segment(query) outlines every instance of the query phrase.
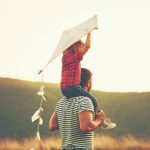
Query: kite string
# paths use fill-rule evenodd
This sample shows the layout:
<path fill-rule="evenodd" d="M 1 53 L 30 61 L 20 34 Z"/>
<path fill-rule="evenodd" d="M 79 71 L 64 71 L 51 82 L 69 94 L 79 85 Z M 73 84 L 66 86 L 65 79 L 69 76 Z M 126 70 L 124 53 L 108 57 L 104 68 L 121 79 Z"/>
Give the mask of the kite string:
<path fill-rule="evenodd" d="M 48 60 L 47 64 L 41 70 L 39 70 L 38 75 L 39 75 L 44 72 L 43 72 L 47 67 L 50 64 L 51 61 L 51 58 Z M 42 77 L 42 78 L 44 78 Z M 43 75 L 42 75 L 43 76 Z M 42 80 L 43 80 L 43 79 Z"/>

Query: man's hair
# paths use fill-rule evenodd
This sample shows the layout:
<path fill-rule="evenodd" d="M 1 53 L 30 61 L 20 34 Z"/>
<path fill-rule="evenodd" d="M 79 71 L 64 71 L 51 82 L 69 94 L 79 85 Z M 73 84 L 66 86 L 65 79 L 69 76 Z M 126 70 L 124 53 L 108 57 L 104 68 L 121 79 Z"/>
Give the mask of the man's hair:
<path fill-rule="evenodd" d="M 92 72 L 89 70 L 85 68 L 81 68 L 81 79 L 80 84 L 82 88 L 86 86 L 91 79 L 92 77 Z"/>

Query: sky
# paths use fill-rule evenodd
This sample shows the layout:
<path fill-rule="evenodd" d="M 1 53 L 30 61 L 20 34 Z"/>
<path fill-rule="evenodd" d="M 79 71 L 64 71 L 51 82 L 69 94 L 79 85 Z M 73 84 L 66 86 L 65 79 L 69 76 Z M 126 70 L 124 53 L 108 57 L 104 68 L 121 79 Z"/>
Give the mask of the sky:
<path fill-rule="evenodd" d="M 92 31 L 92 35 L 91 48 L 85 56 L 82 62 L 82 67 L 90 69 L 93 73 L 93 89 L 105 91 L 113 91 L 124 92 L 135 91 L 137 92 L 150 91 L 150 27 L 150 0 L 81 0 L 27 0 L 0 0 L 0 77 L 7 77 L 33 81 L 40 81 L 42 77 L 36 74 L 42 68 L 43 68 L 50 58 L 56 47 L 63 31 L 79 24 L 91 17 L 97 14 L 98 18 L 99 29 Z M 57 83 L 60 83 L 61 65 L 61 59 L 62 55 L 60 55 L 44 70 L 44 82 Z M 81 38 L 84 42 L 85 37 Z"/>

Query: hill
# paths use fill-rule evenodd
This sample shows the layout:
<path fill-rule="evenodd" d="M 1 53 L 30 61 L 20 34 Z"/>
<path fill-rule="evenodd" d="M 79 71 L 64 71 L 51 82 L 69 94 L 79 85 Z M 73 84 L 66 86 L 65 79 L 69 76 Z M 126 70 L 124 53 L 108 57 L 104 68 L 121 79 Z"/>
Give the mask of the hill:
<path fill-rule="evenodd" d="M 40 97 L 36 94 L 40 87 L 41 83 L 39 82 L 32 82 L 14 79 L 6 78 L 0 78 L 0 137 L 14 137 L 18 138 L 22 137 L 35 136 L 36 123 L 32 124 L 31 121 L 31 117 L 35 111 L 39 108 L 40 101 Z M 136 92 L 124 93 L 96 91 L 92 91 L 92 94 L 96 96 L 99 100 L 98 102 L 101 107 L 110 118 L 117 123 L 117 128 L 110 130 L 103 130 L 97 129 L 96 133 L 114 136 L 124 136 L 130 134 L 139 137 L 150 137 L 150 118 L 149 120 L 150 113 L 149 108 L 150 110 L 150 92 L 134 93 Z M 62 96 L 59 89 L 59 85 L 55 84 L 44 83 L 45 89 L 45 96 L 48 102 L 44 102 L 43 105 L 44 110 L 43 115 L 44 122 L 41 128 L 41 134 L 44 136 L 48 136 L 54 134 L 58 134 L 58 132 L 53 132 L 53 133 L 48 130 L 48 125 L 49 119 L 54 109 L 58 99 Z"/>

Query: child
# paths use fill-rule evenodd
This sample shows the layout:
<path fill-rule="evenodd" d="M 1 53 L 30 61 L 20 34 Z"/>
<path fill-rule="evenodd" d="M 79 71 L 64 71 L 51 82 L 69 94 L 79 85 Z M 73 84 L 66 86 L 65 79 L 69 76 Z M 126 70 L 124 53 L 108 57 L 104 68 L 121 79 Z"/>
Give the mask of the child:
<path fill-rule="evenodd" d="M 85 96 L 90 98 L 91 99 L 94 106 L 94 110 L 98 109 L 97 99 L 88 92 L 82 89 L 80 85 L 81 71 L 81 65 L 80 63 L 83 58 L 83 57 L 90 47 L 91 41 L 91 33 L 88 33 L 85 44 L 81 41 L 78 41 L 63 52 L 62 63 L 61 81 L 61 88 L 62 94 L 68 98 L 80 96 Z"/>
<path fill-rule="evenodd" d="M 89 92 L 84 90 L 81 86 L 80 84 L 81 76 L 81 66 L 80 62 L 82 61 L 83 57 L 90 47 L 91 41 L 91 33 L 88 33 L 87 36 L 85 43 L 85 44 L 80 40 L 75 43 L 66 50 L 63 52 L 62 63 L 61 82 L 61 90 L 63 95 L 68 99 L 72 97 L 84 96 L 89 97 L 92 101 L 94 108 L 95 113 L 97 109 L 99 112 L 100 110 L 98 106 L 96 98 L 89 93 Z M 105 124 L 101 127 L 104 128 L 112 128 L 112 124 L 111 121 L 107 121 L 107 118 L 104 122 Z"/>

